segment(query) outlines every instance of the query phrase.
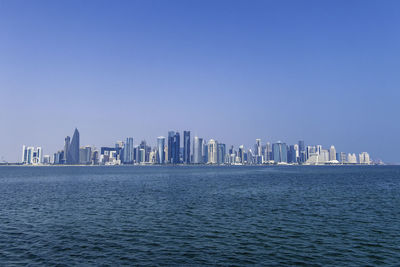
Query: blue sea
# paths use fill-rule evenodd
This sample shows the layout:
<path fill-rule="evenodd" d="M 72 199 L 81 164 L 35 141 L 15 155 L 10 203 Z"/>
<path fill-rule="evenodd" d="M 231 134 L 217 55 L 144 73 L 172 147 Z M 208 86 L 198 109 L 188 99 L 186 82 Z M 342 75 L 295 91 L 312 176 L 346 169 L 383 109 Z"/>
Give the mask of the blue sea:
<path fill-rule="evenodd" d="M 200 166 L 60 167 L 6 167 L 0 167 L 0 265 L 65 266 L 174 265 L 205 265 L 348 266 L 400 266 L 400 167 L 390 166 L 330 166 L 222 167 Z"/>

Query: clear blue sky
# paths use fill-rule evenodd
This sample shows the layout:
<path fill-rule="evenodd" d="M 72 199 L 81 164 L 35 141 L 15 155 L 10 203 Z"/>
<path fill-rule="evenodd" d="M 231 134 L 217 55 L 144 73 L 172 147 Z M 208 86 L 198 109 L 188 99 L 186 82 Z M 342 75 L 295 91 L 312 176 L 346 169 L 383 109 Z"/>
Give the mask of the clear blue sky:
<path fill-rule="evenodd" d="M 134 136 L 136 145 L 142 138 L 154 145 L 157 136 L 166 135 L 168 130 L 191 130 L 193 135 L 216 139 L 229 145 L 253 145 L 256 138 L 272 142 L 280 140 L 292 144 L 303 138 L 307 144 L 335 145 L 338 151 L 353 152 L 369 151 L 373 159 L 400 163 L 400 103 L 400 1 L 208 1 L 39 1 L 0 0 L 0 156 L 9 161 L 20 160 L 22 144 L 42 146 L 46 155 L 62 148 L 64 136 L 72 134 L 75 126 L 81 131 L 81 145 L 114 145 L 115 141 Z"/>

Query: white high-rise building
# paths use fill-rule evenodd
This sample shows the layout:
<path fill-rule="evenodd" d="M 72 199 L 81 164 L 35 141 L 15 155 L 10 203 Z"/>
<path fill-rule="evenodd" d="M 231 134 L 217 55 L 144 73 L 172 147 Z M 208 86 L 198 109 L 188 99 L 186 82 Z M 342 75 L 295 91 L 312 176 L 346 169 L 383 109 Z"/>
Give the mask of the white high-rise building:
<path fill-rule="evenodd" d="M 357 162 L 356 154 L 354 152 L 353 154 L 349 153 L 347 157 L 347 163 L 354 164 L 358 163 Z"/>
<path fill-rule="evenodd" d="M 329 161 L 329 151 L 325 149 L 321 149 L 318 157 L 318 163 L 325 163 Z"/>
<path fill-rule="evenodd" d="M 22 162 L 23 164 L 27 164 L 38 165 L 42 163 L 42 148 L 40 147 L 27 147 L 24 145 L 23 144 L 22 158 Z"/>
<path fill-rule="evenodd" d="M 260 156 L 260 157 L 262 156 L 262 152 L 261 139 L 256 139 L 256 144 L 255 148 L 256 148 L 255 152 L 255 156 Z"/>
<path fill-rule="evenodd" d="M 216 164 L 218 161 L 217 152 L 218 154 L 217 143 L 215 140 L 211 139 L 210 139 L 208 143 L 208 163 L 212 164 Z"/>
<path fill-rule="evenodd" d="M 362 164 L 367 164 L 367 165 L 371 163 L 370 161 L 370 157 L 368 153 L 367 152 L 363 152 L 359 154 L 359 163 Z"/>
<path fill-rule="evenodd" d="M 332 161 L 337 160 L 336 157 L 336 150 L 334 146 L 332 145 L 329 150 L 329 160 Z"/>
<path fill-rule="evenodd" d="M 296 155 L 296 159 L 299 159 L 299 148 L 298 144 L 294 144 L 294 148 Z"/>

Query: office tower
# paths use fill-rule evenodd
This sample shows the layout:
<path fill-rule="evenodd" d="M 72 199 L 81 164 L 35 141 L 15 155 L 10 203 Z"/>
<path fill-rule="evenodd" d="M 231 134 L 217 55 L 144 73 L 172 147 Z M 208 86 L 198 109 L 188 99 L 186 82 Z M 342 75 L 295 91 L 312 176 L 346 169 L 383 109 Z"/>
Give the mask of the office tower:
<path fill-rule="evenodd" d="M 328 162 L 330 158 L 330 154 L 328 150 L 324 149 L 320 149 L 319 153 L 318 154 L 318 163 L 326 163 Z"/>
<path fill-rule="evenodd" d="M 174 144 L 175 132 L 173 131 L 169 131 L 168 134 L 168 161 L 169 163 L 173 163 L 173 161 L 174 155 L 173 157 L 174 149 Z"/>
<path fill-rule="evenodd" d="M 271 145 L 268 141 L 265 146 L 264 153 L 264 161 L 267 162 L 271 161 L 272 159 L 272 150 Z"/>
<path fill-rule="evenodd" d="M 54 153 L 53 162 L 53 164 L 63 164 L 64 162 L 64 151 L 62 150 L 57 151 L 59 152 Z"/>
<path fill-rule="evenodd" d="M 329 150 L 329 160 L 332 161 L 336 160 L 337 159 L 336 156 L 336 150 L 334 146 L 332 145 Z"/>
<path fill-rule="evenodd" d="M 218 157 L 217 152 L 218 154 L 217 142 L 215 140 L 211 139 L 210 139 L 208 143 L 208 163 L 212 164 L 216 164 L 218 159 Z"/>
<path fill-rule="evenodd" d="M 340 160 L 338 160 L 342 163 L 346 163 L 347 161 L 347 157 L 345 152 L 340 152 Z"/>
<path fill-rule="evenodd" d="M 184 131 L 184 136 L 183 159 L 183 163 L 189 164 L 190 162 L 190 131 Z"/>
<path fill-rule="evenodd" d="M 63 164 L 67 164 L 67 159 L 69 151 L 70 142 L 70 138 L 68 135 L 65 139 L 64 146 L 64 155 Z"/>
<path fill-rule="evenodd" d="M 24 145 L 23 144 L 22 161 L 23 164 L 38 165 L 42 163 L 42 148 L 40 147 L 27 147 Z"/>
<path fill-rule="evenodd" d="M 226 151 L 226 145 L 221 143 L 219 143 L 217 144 L 218 150 L 218 158 L 217 163 L 219 164 L 223 164 L 225 163 Z"/>
<path fill-rule="evenodd" d="M 44 163 L 42 164 L 47 164 L 47 165 L 51 163 L 51 156 L 49 155 L 44 155 L 43 158 L 42 162 Z"/>
<path fill-rule="evenodd" d="M 256 139 L 255 152 L 255 156 L 262 156 L 262 150 L 261 139 Z"/>
<path fill-rule="evenodd" d="M 160 164 L 164 164 L 165 162 L 164 150 L 165 148 L 165 137 L 161 136 L 157 138 L 157 153 L 156 162 Z"/>
<path fill-rule="evenodd" d="M 22 151 L 22 158 L 21 163 L 26 164 L 27 164 L 28 160 L 28 157 L 27 148 L 24 144 L 23 146 Z"/>
<path fill-rule="evenodd" d="M 92 161 L 91 160 L 92 148 L 89 146 L 84 146 L 86 147 L 81 147 L 79 151 L 80 155 L 79 156 L 80 164 L 85 164 L 83 165 L 91 164 Z"/>
<path fill-rule="evenodd" d="M 360 164 L 364 164 L 369 165 L 371 163 L 369 154 L 367 152 L 363 152 L 359 154 L 359 162 Z"/>
<path fill-rule="evenodd" d="M 168 163 L 169 161 L 168 155 L 169 155 L 168 149 L 168 145 L 166 144 L 164 147 L 164 153 L 165 159 L 165 163 Z"/>
<path fill-rule="evenodd" d="M 279 163 L 286 163 L 287 161 L 287 148 L 286 144 L 279 141 L 278 142 L 273 144 L 272 146 L 273 154 L 273 158 L 274 162 Z"/>
<path fill-rule="evenodd" d="M 141 148 L 139 150 L 139 163 L 145 163 L 146 159 L 145 158 L 145 149 Z"/>
<path fill-rule="evenodd" d="M 305 145 L 304 141 L 300 140 L 298 143 L 299 157 L 299 163 L 303 163 L 306 162 L 307 158 L 306 157 L 306 152 Z"/>
<path fill-rule="evenodd" d="M 115 145 L 116 150 L 117 154 L 117 160 L 121 160 L 119 161 L 124 162 L 124 155 L 125 143 L 122 141 L 117 141 Z"/>
<path fill-rule="evenodd" d="M 99 151 L 95 150 L 92 152 L 92 154 L 91 158 L 92 164 L 93 164 L 97 165 L 99 162 Z"/>
<path fill-rule="evenodd" d="M 347 157 L 347 163 L 354 164 L 358 163 L 357 162 L 357 159 L 355 154 L 353 153 L 354 154 L 349 153 Z"/>
<path fill-rule="evenodd" d="M 133 164 L 134 160 L 134 150 L 133 141 L 133 137 L 128 137 L 127 139 L 126 137 L 126 142 L 123 151 L 123 163 L 126 164 Z"/>
<path fill-rule="evenodd" d="M 193 148 L 193 163 L 198 164 L 202 163 L 203 161 L 202 162 L 203 157 L 202 153 L 203 147 L 203 139 L 196 136 L 194 137 Z"/>
<path fill-rule="evenodd" d="M 253 153 L 251 149 L 248 149 L 248 152 L 245 154 L 248 156 L 245 156 L 245 160 L 247 163 L 248 164 L 252 164 L 256 163 L 255 159 L 256 155 Z"/>
<path fill-rule="evenodd" d="M 207 163 L 208 161 L 208 146 L 206 140 L 203 139 L 202 148 L 202 159 L 203 157 L 202 161 L 203 163 Z"/>
<path fill-rule="evenodd" d="M 288 158 L 287 158 L 289 163 L 296 163 L 297 161 L 296 149 L 296 145 L 290 145 L 289 147 L 288 154 Z"/>
<path fill-rule="evenodd" d="M 244 146 L 242 145 L 240 145 L 238 151 L 239 163 L 244 163 L 245 159 L 245 155 Z"/>
<path fill-rule="evenodd" d="M 320 154 L 322 149 L 322 145 L 317 145 L 316 148 L 316 153 L 319 155 Z"/>
<path fill-rule="evenodd" d="M 79 150 L 80 138 L 79 133 L 77 129 L 75 129 L 72 139 L 72 140 L 68 148 L 67 163 L 68 164 L 79 164 Z"/>
<path fill-rule="evenodd" d="M 306 156 L 305 158 L 307 159 L 313 155 L 315 154 L 318 155 L 317 151 L 315 146 L 307 146 L 306 149 Z"/>
<path fill-rule="evenodd" d="M 180 163 L 180 136 L 179 132 L 176 132 L 173 139 L 172 154 L 172 163 L 176 164 Z"/>

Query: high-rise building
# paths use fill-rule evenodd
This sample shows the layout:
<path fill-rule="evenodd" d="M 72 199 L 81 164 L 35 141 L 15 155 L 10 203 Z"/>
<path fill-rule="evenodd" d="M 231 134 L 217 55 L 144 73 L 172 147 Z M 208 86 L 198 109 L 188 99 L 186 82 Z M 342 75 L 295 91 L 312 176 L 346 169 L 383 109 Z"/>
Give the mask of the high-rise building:
<path fill-rule="evenodd" d="M 217 144 L 218 150 L 218 158 L 217 163 L 220 164 L 224 164 L 225 162 L 226 149 L 226 145 L 221 143 L 219 143 Z"/>
<path fill-rule="evenodd" d="M 264 154 L 264 161 L 267 162 L 271 161 L 272 159 L 272 148 L 270 143 L 268 142 L 267 142 L 265 147 Z"/>
<path fill-rule="evenodd" d="M 255 152 L 255 156 L 262 156 L 262 150 L 261 139 L 256 139 Z"/>
<path fill-rule="evenodd" d="M 194 137 L 193 146 L 193 163 L 198 164 L 202 163 L 203 157 L 202 151 L 203 149 L 203 139 L 196 136 Z"/>
<path fill-rule="evenodd" d="M 218 160 L 218 151 L 217 142 L 215 140 L 211 139 L 210 139 L 208 143 L 208 163 L 212 164 L 216 164 Z"/>
<path fill-rule="evenodd" d="M 330 161 L 334 161 L 337 160 L 336 155 L 336 150 L 334 146 L 332 145 L 329 150 L 329 159 Z"/>
<path fill-rule="evenodd" d="M 130 137 L 126 138 L 126 141 L 123 152 L 123 163 L 126 164 L 133 164 L 134 160 L 134 152 L 133 137 Z"/>
<path fill-rule="evenodd" d="M 363 152 L 359 154 L 359 162 L 360 164 L 364 164 L 369 165 L 371 163 L 369 154 L 367 152 Z"/>
<path fill-rule="evenodd" d="M 184 141 L 183 159 L 183 163 L 189 164 L 190 162 L 190 131 L 184 131 Z"/>
<path fill-rule="evenodd" d="M 79 133 L 77 129 L 75 129 L 70 145 L 68 146 L 67 163 L 68 164 L 79 164 L 79 151 L 80 145 L 79 147 L 80 142 L 80 138 Z"/>
<path fill-rule="evenodd" d="M 279 141 L 278 142 L 273 144 L 272 146 L 273 154 L 273 158 L 274 162 L 279 163 L 287 163 L 287 146 L 286 144 Z"/>
<path fill-rule="evenodd" d="M 43 158 L 42 162 L 44 163 L 42 164 L 47 164 L 45 165 L 51 164 L 51 156 L 49 155 L 44 155 Z"/>
<path fill-rule="evenodd" d="M 340 152 L 340 160 L 338 160 L 342 163 L 346 163 L 347 161 L 347 157 L 345 152 Z"/>
<path fill-rule="evenodd" d="M 179 132 L 176 132 L 173 140 L 173 144 L 172 163 L 176 164 L 180 163 L 180 136 Z"/>
<path fill-rule="evenodd" d="M 307 159 L 306 154 L 305 144 L 303 140 L 301 140 L 298 142 L 299 158 L 299 162 L 301 163 L 305 163 Z"/>
<path fill-rule="evenodd" d="M 202 149 L 202 155 L 203 159 L 202 160 L 203 163 L 207 163 L 208 161 L 208 145 L 206 140 L 204 139 L 203 138 Z"/>
<path fill-rule="evenodd" d="M 289 163 L 296 163 L 297 161 L 296 149 L 296 145 L 290 145 L 289 148 L 288 153 L 288 157 L 287 159 Z"/>
<path fill-rule="evenodd" d="M 22 155 L 22 163 L 25 164 L 38 165 L 42 163 L 42 148 L 40 147 L 27 147 L 24 145 L 23 144 Z"/>
<path fill-rule="evenodd" d="M 324 149 L 320 149 L 318 155 L 318 163 L 327 163 L 330 159 L 330 154 L 328 150 Z"/>
<path fill-rule="evenodd" d="M 240 145 L 238 151 L 239 164 L 240 163 L 242 163 L 242 165 L 245 161 L 245 150 L 243 145 Z"/>
<path fill-rule="evenodd" d="M 357 162 L 356 154 L 354 153 L 349 153 L 347 157 L 347 163 L 354 164 L 358 163 Z"/>
<path fill-rule="evenodd" d="M 175 132 L 173 131 L 169 131 L 168 134 L 168 161 L 169 163 L 173 163 L 174 154 L 175 148 L 174 149 L 175 143 L 174 145 Z"/>
<path fill-rule="evenodd" d="M 67 159 L 69 151 L 70 141 L 70 137 L 68 136 L 66 136 L 64 143 L 64 155 L 63 162 L 61 163 L 66 164 L 67 164 Z"/>
<path fill-rule="evenodd" d="M 53 160 L 53 164 L 64 164 L 64 151 L 62 150 L 60 150 L 55 153 L 54 154 Z"/>
<path fill-rule="evenodd" d="M 86 164 L 91 164 L 92 160 L 91 161 L 92 148 L 89 146 L 84 146 L 86 147 L 81 147 L 79 151 L 80 155 L 79 154 L 80 164 L 88 165 Z"/>
<path fill-rule="evenodd" d="M 157 153 L 156 162 L 160 164 L 164 164 L 165 162 L 165 156 L 164 152 L 165 144 L 165 137 L 161 136 L 157 138 Z"/>

